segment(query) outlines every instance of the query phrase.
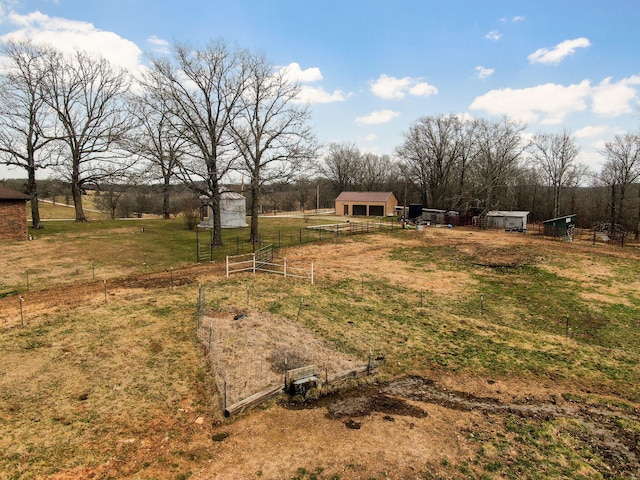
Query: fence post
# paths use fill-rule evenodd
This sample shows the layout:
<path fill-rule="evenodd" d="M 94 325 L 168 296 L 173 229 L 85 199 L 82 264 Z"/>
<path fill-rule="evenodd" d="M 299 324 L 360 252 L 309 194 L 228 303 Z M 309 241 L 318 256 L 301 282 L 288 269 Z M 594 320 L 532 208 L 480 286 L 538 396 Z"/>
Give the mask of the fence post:
<path fill-rule="evenodd" d="M 229 257 L 227 254 L 226 259 L 226 277 L 229 278 Z"/>
<path fill-rule="evenodd" d="M 253 262 L 252 271 L 254 275 L 256 272 L 256 255 L 257 254 L 253 253 Z"/>

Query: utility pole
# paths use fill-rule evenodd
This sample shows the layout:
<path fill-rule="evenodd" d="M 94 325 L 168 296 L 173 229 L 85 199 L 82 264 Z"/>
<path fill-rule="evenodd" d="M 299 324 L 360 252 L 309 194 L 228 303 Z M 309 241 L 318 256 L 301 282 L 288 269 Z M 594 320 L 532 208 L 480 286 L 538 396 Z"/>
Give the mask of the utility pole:
<path fill-rule="evenodd" d="M 407 214 L 406 210 L 407 206 L 407 198 L 408 184 L 408 180 L 405 176 L 405 186 L 404 193 L 403 212 L 403 216 L 406 221 L 407 218 Z"/>

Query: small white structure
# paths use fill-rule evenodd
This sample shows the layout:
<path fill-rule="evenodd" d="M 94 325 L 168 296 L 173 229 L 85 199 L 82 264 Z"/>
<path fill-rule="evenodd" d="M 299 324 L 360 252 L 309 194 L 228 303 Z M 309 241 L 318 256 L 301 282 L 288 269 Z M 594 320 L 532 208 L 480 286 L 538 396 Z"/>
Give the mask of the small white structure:
<path fill-rule="evenodd" d="M 244 196 L 238 193 L 232 192 L 223 192 L 220 199 L 221 205 L 221 228 L 230 228 L 247 227 L 246 216 L 246 200 Z M 199 226 L 205 228 L 213 228 L 214 223 L 213 216 L 213 209 L 210 203 L 207 207 L 208 216 L 202 220 Z"/>
<path fill-rule="evenodd" d="M 527 211 L 491 211 L 486 214 L 486 224 L 487 228 L 503 229 L 506 231 L 526 232 L 527 228 L 527 219 L 529 212 Z"/>

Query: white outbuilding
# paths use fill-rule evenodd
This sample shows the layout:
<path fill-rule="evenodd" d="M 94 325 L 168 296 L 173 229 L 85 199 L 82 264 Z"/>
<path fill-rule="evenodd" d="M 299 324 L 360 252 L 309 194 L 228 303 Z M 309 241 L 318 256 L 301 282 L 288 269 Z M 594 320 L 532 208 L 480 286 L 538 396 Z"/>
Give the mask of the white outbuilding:
<path fill-rule="evenodd" d="M 506 231 L 526 232 L 527 228 L 527 217 L 530 212 L 526 211 L 489 211 L 486 215 L 486 224 L 487 228 L 503 229 Z"/>
<path fill-rule="evenodd" d="M 221 219 L 221 228 L 230 228 L 247 227 L 246 216 L 246 200 L 244 196 L 238 193 L 232 192 L 223 192 L 220 199 Z M 203 218 L 199 226 L 205 228 L 212 228 L 214 224 L 212 207 L 209 203 L 207 206 L 207 216 Z"/>

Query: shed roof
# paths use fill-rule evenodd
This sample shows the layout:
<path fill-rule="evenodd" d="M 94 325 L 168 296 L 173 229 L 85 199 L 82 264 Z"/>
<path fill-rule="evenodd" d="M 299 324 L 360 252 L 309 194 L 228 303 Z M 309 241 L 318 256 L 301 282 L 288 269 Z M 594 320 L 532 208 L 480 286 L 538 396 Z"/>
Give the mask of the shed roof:
<path fill-rule="evenodd" d="M 530 212 L 526 211 L 489 211 L 486 215 L 490 217 L 509 217 L 526 218 Z"/>
<path fill-rule="evenodd" d="M 544 219 L 543 224 L 556 222 L 556 221 L 568 219 L 572 218 L 577 216 L 577 214 L 570 214 L 572 215 L 567 215 L 558 217 L 556 218 L 545 220 Z"/>
<path fill-rule="evenodd" d="M 342 191 L 338 196 L 335 201 L 346 202 L 385 202 L 389 200 L 389 198 L 393 196 L 393 192 L 358 192 Z"/>
<path fill-rule="evenodd" d="M 222 199 L 233 200 L 244 200 L 245 198 L 244 196 L 239 193 L 228 191 L 230 192 L 224 192 L 220 194 L 220 198 Z"/>
<path fill-rule="evenodd" d="M 0 201 L 15 200 L 30 200 L 31 197 L 23 193 L 16 190 L 11 189 L 0 184 Z"/>

